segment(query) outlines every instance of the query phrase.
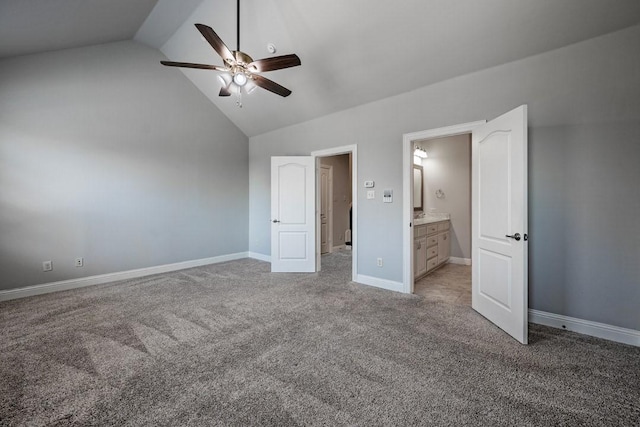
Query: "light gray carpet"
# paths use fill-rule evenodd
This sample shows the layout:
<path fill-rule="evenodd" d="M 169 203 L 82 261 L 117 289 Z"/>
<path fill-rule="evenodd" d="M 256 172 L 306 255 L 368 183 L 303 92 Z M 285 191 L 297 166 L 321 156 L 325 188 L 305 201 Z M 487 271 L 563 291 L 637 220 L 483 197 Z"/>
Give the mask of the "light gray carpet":
<path fill-rule="evenodd" d="M 341 253 L 324 259 L 325 271 L 318 274 L 271 274 L 267 262 L 243 260 L 8 302 L 0 303 L 0 424 L 5 425 L 421 425 L 640 425 L 640 349 L 566 332 L 532 325 L 529 347 L 517 343 L 464 305 L 428 301 L 421 296 L 405 295 L 350 283 L 350 258 Z"/>

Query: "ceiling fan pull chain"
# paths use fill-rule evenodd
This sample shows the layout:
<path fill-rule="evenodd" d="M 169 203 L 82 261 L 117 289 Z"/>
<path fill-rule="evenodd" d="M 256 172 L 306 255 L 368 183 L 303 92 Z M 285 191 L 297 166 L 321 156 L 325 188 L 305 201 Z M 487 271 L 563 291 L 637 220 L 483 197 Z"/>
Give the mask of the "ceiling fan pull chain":
<path fill-rule="evenodd" d="M 242 102 L 242 87 L 238 87 L 237 95 L 237 99 L 236 104 L 238 107 L 238 108 L 242 108 L 243 107 Z"/>

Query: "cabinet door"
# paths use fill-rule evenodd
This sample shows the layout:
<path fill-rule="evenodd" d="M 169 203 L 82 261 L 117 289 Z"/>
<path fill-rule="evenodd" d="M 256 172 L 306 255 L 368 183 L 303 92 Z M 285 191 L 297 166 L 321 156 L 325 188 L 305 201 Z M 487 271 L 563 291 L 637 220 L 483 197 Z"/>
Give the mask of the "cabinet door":
<path fill-rule="evenodd" d="M 422 237 L 414 240 L 414 277 L 421 276 L 427 272 L 427 237 Z"/>
<path fill-rule="evenodd" d="M 450 234 L 448 231 L 438 234 L 438 264 L 444 262 L 449 259 L 450 253 Z"/>

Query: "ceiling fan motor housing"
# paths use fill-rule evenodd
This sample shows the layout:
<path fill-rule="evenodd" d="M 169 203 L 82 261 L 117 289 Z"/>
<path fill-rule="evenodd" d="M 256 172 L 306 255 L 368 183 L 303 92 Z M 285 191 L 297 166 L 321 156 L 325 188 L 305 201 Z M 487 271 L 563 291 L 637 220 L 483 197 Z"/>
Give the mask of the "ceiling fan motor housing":
<path fill-rule="evenodd" d="M 250 56 L 243 52 L 239 51 L 233 51 L 233 53 L 235 60 L 238 65 L 245 66 L 250 63 L 254 61 L 253 60 Z"/>

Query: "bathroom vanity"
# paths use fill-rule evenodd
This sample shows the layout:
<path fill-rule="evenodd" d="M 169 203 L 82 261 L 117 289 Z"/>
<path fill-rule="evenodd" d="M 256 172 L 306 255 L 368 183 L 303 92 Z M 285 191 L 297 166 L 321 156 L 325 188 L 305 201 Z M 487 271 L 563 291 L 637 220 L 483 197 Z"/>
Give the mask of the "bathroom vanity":
<path fill-rule="evenodd" d="M 448 261 L 450 256 L 450 220 L 447 218 L 426 216 L 428 217 L 419 218 L 414 220 L 414 278 L 418 279 L 434 271 Z"/>

